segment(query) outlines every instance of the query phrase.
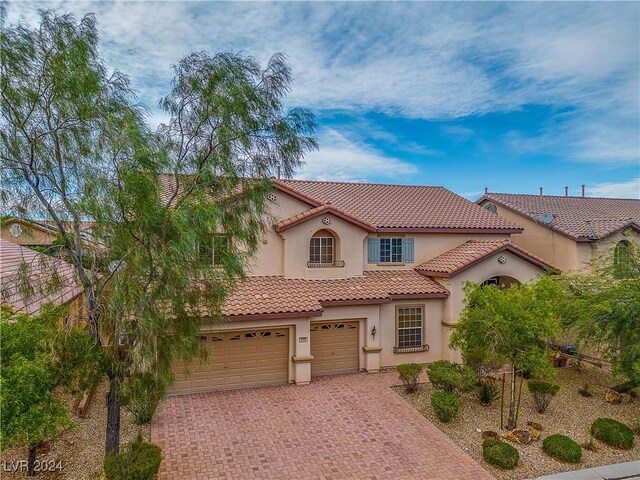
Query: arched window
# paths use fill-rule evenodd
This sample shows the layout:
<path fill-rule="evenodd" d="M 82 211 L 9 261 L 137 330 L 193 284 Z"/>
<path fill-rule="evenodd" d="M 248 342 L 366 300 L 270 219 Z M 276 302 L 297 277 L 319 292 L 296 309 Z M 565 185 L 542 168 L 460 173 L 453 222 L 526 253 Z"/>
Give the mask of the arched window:
<path fill-rule="evenodd" d="M 629 276 L 630 272 L 630 242 L 627 240 L 621 240 L 616 246 L 614 252 L 614 275 L 618 278 L 624 278 Z"/>
<path fill-rule="evenodd" d="M 312 237 L 310 241 L 309 258 L 309 264 L 333 264 L 335 259 L 335 239 L 332 233 L 324 229 L 316 232 Z"/>
<path fill-rule="evenodd" d="M 488 211 L 494 214 L 497 214 L 497 208 L 495 204 L 491 202 L 487 202 L 489 203 L 484 204 L 484 208 Z"/>

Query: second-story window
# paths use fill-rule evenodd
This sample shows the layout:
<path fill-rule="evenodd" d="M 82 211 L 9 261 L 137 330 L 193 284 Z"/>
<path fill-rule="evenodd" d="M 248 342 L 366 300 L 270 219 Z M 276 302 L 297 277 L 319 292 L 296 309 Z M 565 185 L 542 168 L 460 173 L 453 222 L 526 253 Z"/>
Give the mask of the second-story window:
<path fill-rule="evenodd" d="M 402 238 L 380 238 L 380 263 L 400 263 L 403 261 L 402 254 Z"/>
<path fill-rule="evenodd" d="M 314 264 L 333 264 L 335 257 L 335 240 L 332 234 L 326 230 L 320 230 L 313 235 L 310 241 L 309 259 L 309 263 Z"/>
<path fill-rule="evenodd" d="M 205 261 L 211 260 L 214 265 L 222 265 L 223 261 L 223 256 L 228 247 L 228 237 L 221 235 L 217 235 L 212 237 L 209 242 L 199 243 L 198 250 L 201 258 Z"/>

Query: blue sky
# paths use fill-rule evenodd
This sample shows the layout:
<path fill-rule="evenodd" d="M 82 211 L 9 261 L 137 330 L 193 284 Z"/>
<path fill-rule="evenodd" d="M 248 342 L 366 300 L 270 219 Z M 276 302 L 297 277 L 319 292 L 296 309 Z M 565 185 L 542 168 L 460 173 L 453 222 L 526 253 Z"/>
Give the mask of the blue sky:
<path fill-rule="evenodd" d="M 533 3 L 467 2 L 342 3 L 320 2 L 235 3 L 217 2 L 20 2 L 8 2 L 9 21 L 36 23 L 38 8 L 52 8 L 59 12 L 96 13 L 101 36 L 102 54 L 107 64 L 128 74 L 143 103 L 152 108 L 150 123 L 157 124 L 164 119 L 155 104 L 168 91 L 172 64 L 193 50 L 244 52 L 265 63 L 276 50 L 287 54 L 295 78 L 289 105 L 308 108 L 318 116 L 320 151 L 310 154 L 297 177 L 332 180 L 441 185 L 475 200 L 487 186 L 493 192 L 536 193 L 541 185 L 547 194 L 563 194 L 565 184 L 573 195 L 586 183 L 588 195 L 640 197 L 640 2 L 545 2 Z"/>

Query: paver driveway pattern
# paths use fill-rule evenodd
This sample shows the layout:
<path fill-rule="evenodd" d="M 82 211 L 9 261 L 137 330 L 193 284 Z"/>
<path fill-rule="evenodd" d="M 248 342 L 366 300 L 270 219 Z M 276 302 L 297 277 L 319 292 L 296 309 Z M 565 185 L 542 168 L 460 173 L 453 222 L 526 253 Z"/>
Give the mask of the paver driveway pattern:
<path fill-rule="evenodd" d="M 164 457 L 160 473 L 160 479 L 296 479 L 395 479 L 484 480 L 493 477 L 389 387 L 398 382 L 396 373 L 367 374 L 360 373 L 320 378 L 305 386 L 288 385 L 169 397 L 163 401 L 152 423 L 151 440 L 162 448 Z"/>

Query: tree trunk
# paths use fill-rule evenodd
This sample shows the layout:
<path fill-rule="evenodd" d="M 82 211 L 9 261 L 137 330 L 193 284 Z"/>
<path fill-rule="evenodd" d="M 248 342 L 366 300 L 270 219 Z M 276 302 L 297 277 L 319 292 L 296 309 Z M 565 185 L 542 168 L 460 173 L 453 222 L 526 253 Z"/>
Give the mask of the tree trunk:
<path fill-rule="evenodd" d="M 35 464 L 37 451 L 37 446 L 33 446 L 29 448 L 28 453 L 27 475 L 28 477 L 32 477 L 36 475 L 35 468 Z"/>
<path fill-rule="evenodd" d="M 118 453 L 119 449 L 120 416 L 121 400 L 121 396 L 123 377 L 121 373 L 109 374 L 110 383 L 107 401 L 107 424 L 106 433 L 105 456 L 112 454 Z"/>
<path fill-rule="evenodd" d="M 516 371 L 515 366 L 512 366 L 512 373 L 510 393 L 510 398 L 509 415 L 507 425 L 507 430 L 513 430 L 516 426 L 516 420 L 515 422 L 516 414 Z"/>

